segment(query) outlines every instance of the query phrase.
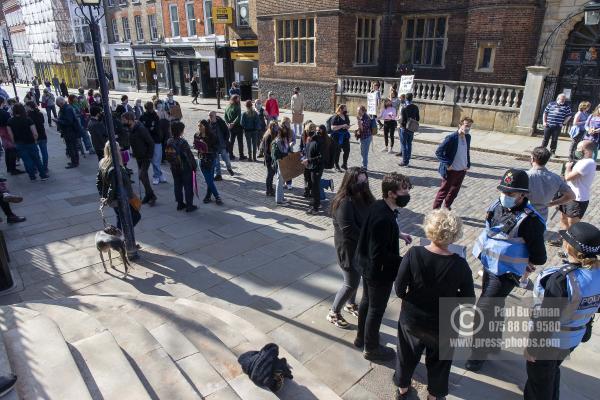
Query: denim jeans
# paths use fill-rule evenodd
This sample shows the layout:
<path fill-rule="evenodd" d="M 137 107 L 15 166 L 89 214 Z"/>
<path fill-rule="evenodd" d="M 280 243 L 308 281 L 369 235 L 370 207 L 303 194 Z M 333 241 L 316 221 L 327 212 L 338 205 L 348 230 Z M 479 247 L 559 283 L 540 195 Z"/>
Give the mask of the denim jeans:
<path fill-rule="evenodd" d="M 44 173 L 47 173 L 48 169 L 48 155 L 47 144 L 47 140 L 38 140 L 37 145 L 41 154 L 41 157 L 43 168 Z"/>
<path fill-rule="evenodd" d="M 221 164 L 220 160 L 222 159 L 225 163 L 227 168 L 231 170 L 231 164 L 229 154 L 227 150 L 228 149 L 222 149 L 216 158 L 216 174 L 214 174 L 218 176 L 221 175 Z"/>
<path fill-rule="evenodd" d="M 53 106 L 46 106 L 46 109 L 48 121 L 48 125 L 51 126 L 52 124 L 51 115 L 53 115 L 55 119 L 56 118 L 57 118 L 56 108 L 55 105 L 51 105 Z"/>
<path fill-rule="evenodd" d="M 320 197 L 321 201 L 326 199 L 325 190 L 326 189 L 331 189 L 333 182 L 333 180 L 331 179 L 322 179 L 321 177 L 320 182 Z"/>
<path fill-rule="evenodd" d="M 259 142 L 259 132 L 257 131 L 245 131 L 244 133 L 246 141 L 248 153 L 248 157 L 251 159 L 255 159 L 256 158 L 258 142 Z"/>
<path fill-rule="evenodd" d="M 90 136 L 87 130 L 83 130 L 81 136 L 81 138 L 85 147 L 85 150 L 89 152 L 90 152 L 94 151 Z"/>
<path fill-rule="evenodd" d="M 153 178 L 155 179 L 159 179 L 163 176 L 160 166 L 161 166 L 162 154 L 162 144 L 160 143 L 155 143 L 154 146 L 154 151 L 152 160 L 153 174 Z"/>
<path fill-rule="evenodd" d="M 19 156 L 23 161 L 26 170 L 31 180 L 36 178 L 36 172 L 38 172 L 42 178 L 46 177 L 46 173 L 41 161 L 38 148 L 36 144 L 16 144 L 16 146 Z"/>
<path fill-rule="evenodd" d="M 209 168 L 201 168 L 201 171 L 204 177 L 207 187 L 206 198 L 210 198 L 212 193 L 215 199 L 219 198 L 219 194 L 217 190 L 216 186 L 214 182 L 214 172 L 216 167 L 219 163 L 218 157 L 215 157 L 212 166 Z"/>
<path fill-rule="evenodd" d="M 360 283 L 361 275 L 356 269 L 352 268 L 342 269 L 343 278 L 344 280 L 343 285 L 337 293 L 333 302 L 331 310 L 336 313 L 340 313 L 342 308 L 344 304 L 356 304 L 356 295 L 358 287 Z"/>
<path fill-rule="evenodd" d="M 370 147 L 372 140 L 372 136 L 367 136 L 369 137 L 360 140 L 360 151 L 362 160 L 362 164 L 363 168 L 367 169 L 368 167 L 368 155 Z"/>
<path fill-rule="evenodd" d="M 408 165 L 410 161 L 412 150 L 412 143 L 414 136 L 414 132 L 409 131 L 405 128 L 402 128 L 401 133 L 401 143 L 403 163 L 406 165 Z"/>
<path fill-rule="evenodd" d="M 276 203 L 280 203 L 284 201 L 284 187 L 285 183 L 280 171 L 279 164 L 278 166 L 276 176 L 277 174 L 277 176 L 275 196 Z"/>

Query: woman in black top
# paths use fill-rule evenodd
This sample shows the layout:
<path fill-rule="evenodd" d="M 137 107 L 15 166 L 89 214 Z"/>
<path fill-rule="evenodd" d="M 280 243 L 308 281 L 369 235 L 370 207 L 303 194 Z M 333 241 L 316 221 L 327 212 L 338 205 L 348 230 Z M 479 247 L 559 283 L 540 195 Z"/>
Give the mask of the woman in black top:
<path fill-rule="evenodd" d="M 361 275 L 354 264 L 354 256 L 362 224 L 366 215 L 368 207 L 375 201 L 369 187 L 366 171 L 358 167 L 350 167 L 345 174 L 340 187 L 331 205 L 334 229 L 334 240 L 338 261 L 344 277 L 344 284 L 338 292 L 326 319 L 336 326 L 342 328 L 347 328 L 349 324 L 340 313 L 343 305 L 346 312 L 358 317 L 358 306 L 356 302 L 356 294 L 360 281 Z"/>
<path fill-rule="evenodd" d="M 8 120 L 7 125 L 8 132 L 16 146 L 19 155 L 25 165 L 26 170 L 31 180 L 34 181 L 37 179 L 36 172 L 39 173 L 41 180 L 47 180 L 48 176 L 40 158 L 36 142 L 38 138 L 38 133 L 34 122 L 28 116 L 24 105 L 18 103 L 13 106 L 13 117 Z"/>
<path fill-rule="evenodd" d="M 214 181 L 215 172 L 218 149 L 218 139 L 215 134 L 211 130 L 207 120 L 201 120 L 198 124 L 198 131 L 194 137 L 194 146 L 198 152 L 199 164 L 207 186 L 207 191 L 202 203 L 206 204 L 211 202 L 211 196 L 214 196 L 217 205 L 221 205 L 223 204 Z"/>
<path fill-rule="evenodd" d="M 443 398 L 448 394 L 448 380 L 452 362 L 451 355 L 440 358 L 439 325 L 440 314 L 439 309 L 440 299 L 445 298 L 458 304 L 463 301 L 455 301 L 456 298 L 464 298 L 464 303 L 473 303 L 475 298 L 472 273 L 466 260 L 448 250 L 448 246 L 462 236 L 462 222 L 456 214 L 445 209 L 437 209 L 425 217 L 424 230 L 431 245 L 411 247 L 402 259 L 395 283 L 396 294 L 403 300 L 398 326 L 398 345 L 396 369 L 393 380 L 397 387 L 396 399 L 407 399 L 413 374 L 422 354 L 425 349 L 428 384 L 428 400 Z"/>
<path fill-rule="evenodd" d="M 335 167 L 338 172 L 341 172 L 339 163 L 340 155 L 343 149 L 343 162 L 341 168 L 345 170 L 347 169 L 347 163 L 350 152 L 350 135 L 349 131 L 350 125 L 350 120 L 348 116 L 348 111 L 346 105 L 340 104 L 337 109 L 331 124 L 332 132 L 332 138 L 337 144 L 335 156 Z"/>
<path fill-rule="evenodd" d="M 275 169 L 273 166 L 273 161 L 271 151 L 271 146 L 277 135 L 278 130 L 279 126 L 277 121 L 271 121 L 268 126 L 267 130 L 263 136 L 259 148 L 263 152 L 264 158 L 264 163 L 267 169 L 266 184 L 266 196 L 273 197 L 275 196 L 275 191 L 273 185 L 273 179 L 275 175 Z"/>
<path fill-rule="evenodd" d="M 44 117 L 42 113 L 39 110 L 34 102 L 31 101 L 26 103 L 27 116 L 34 122 L 38 136 L 37 141 L 37 145 L 41 154 L 41 158 L 44 171 L 47 175 L 48 169 L 48 159 L 47 142 L 47 138 L 45 130 Z"/>

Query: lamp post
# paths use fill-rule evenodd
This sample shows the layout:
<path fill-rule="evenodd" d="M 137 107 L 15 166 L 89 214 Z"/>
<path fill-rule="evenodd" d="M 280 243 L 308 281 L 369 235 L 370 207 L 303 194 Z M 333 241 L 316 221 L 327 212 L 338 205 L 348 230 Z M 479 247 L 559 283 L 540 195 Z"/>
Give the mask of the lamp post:
<path fill-rule="evenodd" d="M 600 24 L 600 1 L 591 1 L 584 6 L 584 17 L 585 25 L 596 25 Z"/>
<path fill-rule="evenodd" d="M 123 177 L 121 173 L 121 167 L 119 164 L 118 149 L 108 97 L 108 84 L 103 65 L 100 44 L 101 40 L 98 21 L 102 18 L 102 15 L 95 15 L 94 9 L 99 11 L 101 0 L 76 0 L 79 11 L 90 26 L 96 69 L 100 86 L 100 91 L 104 116 L 104 122 L 108 131 L 111 154 L 113 155 L 112 160 L 117 182 L 119 210 L 120 219 L 125 239 L 127 255 L 129 259 L 134 259 L 138 257 L 130 208 L 123 182 Z M 87 8 L 87 15 L 85 11 Z"/>

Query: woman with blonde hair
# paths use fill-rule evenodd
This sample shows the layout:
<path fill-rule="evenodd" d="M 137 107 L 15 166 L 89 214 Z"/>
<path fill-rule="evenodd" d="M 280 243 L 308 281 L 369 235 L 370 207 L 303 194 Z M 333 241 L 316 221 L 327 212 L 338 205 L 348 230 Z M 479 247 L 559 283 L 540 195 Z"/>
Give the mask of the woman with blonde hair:
<path fill-rule="evenodd" d="M 120 194 L 117 182 L 116 172 L 113 166 L 113 162 L 110 145 L 110 142 L 106 142 L 104 149 L 104 156 L 99 162 L 99 168 L 97 176 L 96 186 L 101 199 L 105 199 L 108 206 L 114 209 L 117 220 L 117 227 L 121 230 L 121 218 L 119 208 L 119 198 Z M 124 195 L 128 198 L 133 227 L 141 220 L 141 214 L 135 207 L 131 205 L 131 200 L 136 198 L 131 186 L 131 183 L 128 177 L 127 171 L 124 166 L 119 145 L 115 144 L 117 148 L 117 157 L 121 172 L 122 181 L 125 191 Z"/>
<path fill-rule="evenodd" d="M 472 273 L 467 261 L 449 250 L 448 246 L 462 237 L 462 220 L 453 212 L 446 209 L 438 209 L 430 212 L 425 218 L 423 229 L 431 244 L 424 246 L 413 246 L 403 257 L 395 283 L 396 294 L 403 300 L 398 326 L 398 342 L 396 370 L 393 379 L 397 388 L 396 399 L 407 399 L 413 374 L 424 350 L 428 387 L 428 400 L 443 398 L 448 394 L 448 381 L 452 360 L 451 353 L 440 354 L 440 349 L 447 348 L 440 341 L 439 325 L 441 316 L 439 306 L 441 298 L 449 298 L 445 302 L 457 303 L 474 303 L 475 296 Z"/>
<path fill-rule="evenodd" d="M 559 399 L 560 367 L 563 360 L 581 343 L 590 340 L 593 319 L 600 305 L 600 263 L 598 259 L 600 252 L 600 229 L 588 223 L 579 222 L 572 225 L 568 230 L 559 231 L 565 242 L 568 263 L 559 267 L 546 268 L 539 275 L 533 290 L 540 312 L 533 318 L 532 326 L 561 327 L 557 329 L 536 329 L 530 335 L 530 342 L 542 343 L 547 345 L 528 348 L 524 353 L 528 377 L 524 390 L 524 399 Z M 559 312 L 545 312 L 559 308 Z"/>
<path fill-rule="evenodd" d="M 569 149 L 569 158 L 572 162 L 574 159 L 574 153 L 576 149 L 577 145 L 584 137 L 586 133 L 585 125 L 589 116 L 589 111 L 591 107 L 591 103 L 587 101 L 581 101 L 578 107 L 578 111 L 575 115 L 573 119 L 573 123 L 571 128 L 569 134 L 572 140 Z"/>

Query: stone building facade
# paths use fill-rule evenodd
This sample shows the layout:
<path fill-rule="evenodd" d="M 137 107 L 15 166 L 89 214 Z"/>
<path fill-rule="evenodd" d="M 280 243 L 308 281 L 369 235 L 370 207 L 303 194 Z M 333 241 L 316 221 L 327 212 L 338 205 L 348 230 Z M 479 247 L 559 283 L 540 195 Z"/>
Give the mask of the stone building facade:
<path fill-rule="evenodd" d="M 545 9 L 543 0 L 444 0 L 421 2 L 405 0 L 387 0 L 374 2 L 367 0 L 300 0 L 292 2 L 283 2 L 275 0 L 257 0 L 258 35 L 261 39 L 260 48 L 261 93 L 273 89 L 284 104 L 288 101 L 293 87 L 299 84 L 312 92 L 306 107 L 315 110 L 331 112 L 335 103 L 334 87 L 339 76 L 359 76 L 392 77 L 411 70 L 418 79 L 488 82 L 523 85 L 526 74 L 524 69 L 535 62 L 540 31 Z"/>

